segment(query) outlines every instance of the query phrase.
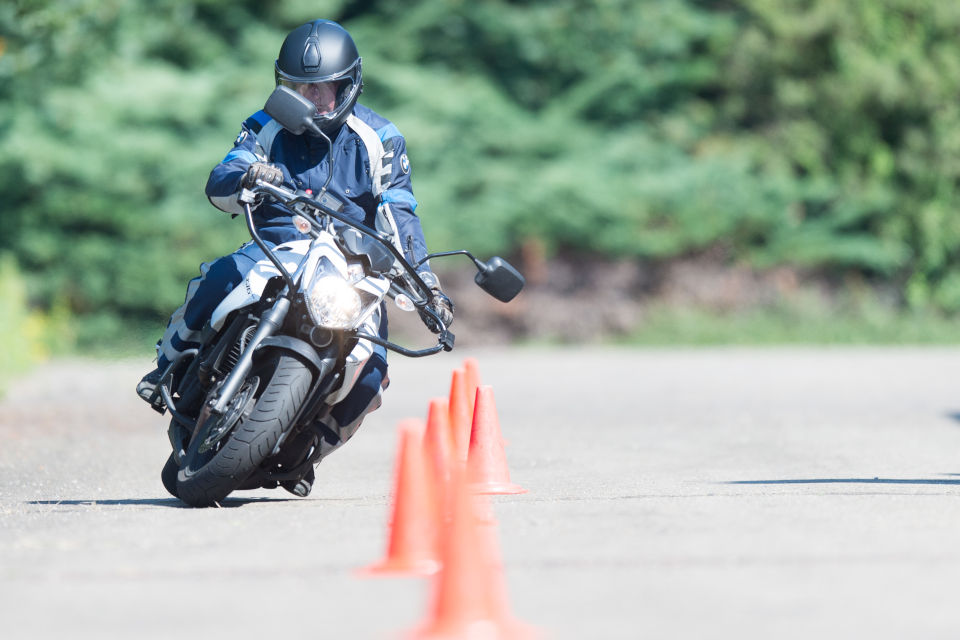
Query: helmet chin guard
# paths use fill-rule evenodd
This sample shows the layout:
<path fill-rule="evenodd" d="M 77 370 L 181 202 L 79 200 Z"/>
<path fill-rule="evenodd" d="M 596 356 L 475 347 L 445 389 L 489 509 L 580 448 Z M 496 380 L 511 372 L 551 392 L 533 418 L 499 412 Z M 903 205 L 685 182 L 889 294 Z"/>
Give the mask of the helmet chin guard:
<path fill-rule="evenodd" d="M 334 83 L 335 98 L 331 110 L 319 105 L 314 121 L 324 133 L 331 134 L 342 126 L 353 109 L 362 90 L 362 72 L 361 59 L 353 39 L 343 27 L 329 20 L 315 20 L 296 28 L 285 38 L 275 63 L 275 80 L 277 85 L 282 84 L 308 97 L 318 91 L 311 91 L 310 85 Z"/>

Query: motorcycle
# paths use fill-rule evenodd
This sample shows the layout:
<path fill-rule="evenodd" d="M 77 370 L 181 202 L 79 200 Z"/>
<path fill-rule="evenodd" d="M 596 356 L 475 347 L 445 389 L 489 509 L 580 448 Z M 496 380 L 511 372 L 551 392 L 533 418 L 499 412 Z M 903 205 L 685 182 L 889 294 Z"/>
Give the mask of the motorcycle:
<path fill-rule="evenodd" d="M 325 204 L 323 192 L 294 191 L 262 181 L 240 193 L 247 229 L 264 256 L 214 311 L 200 347 L 185 351 L 164 370 L 151 403 L 155 410 L 171 415 L 168 433 L 172 451 L 160 476 L 166 490 L 191 506 L 213 506 L 236 490 L 284 486 L 307 475 L 329 447 L 322 418 L 351 391 L 376 345 L 408 357 L 422 357 L 454 349 L 454 334 L 428 306 L 432 292 L 416 270 L 426 260 L 455 255 L 467 255 L 477 268 L 476 284 L 503 303 L 512 300 L 525 285 L 522 274 L 499 256 L 483 262 L 465 250 L 434 253 L 415 264 L 409 263 L 389 233 L 350 220 Z M 403 310 L 418 311 L 425 324 L 438 334 L 436 345 L 423 349 L 409 349 L 381 337 L 378 330 L 387 298 Z M 292 241 L 270 248 L 260 237 L 253 223 L 252 206 L 263 198 L 272 198 L 291 211 L 293 224 L 310 239 Z M 298 135 L 307 130 L 323 135 L 313 122 L 314 105 L 291 90 L 278 86 L 263 109 L 282 126 Z M 343 443 L 351 434 L 334 434 Z"/>

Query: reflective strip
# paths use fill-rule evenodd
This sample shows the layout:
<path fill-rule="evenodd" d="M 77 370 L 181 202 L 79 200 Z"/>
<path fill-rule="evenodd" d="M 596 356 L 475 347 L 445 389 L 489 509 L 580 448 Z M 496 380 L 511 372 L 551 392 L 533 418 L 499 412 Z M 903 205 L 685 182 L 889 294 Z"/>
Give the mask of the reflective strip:
<path fill-rule="evenodd" d="M 411 192 L 405 189 L 389 189 L 384 191 L 381 197 L 382 202 L 394 202 L 408 204 L 414 212 L 419 204 Z"/>
<path fill-rule="evenodd" d="M 380 138 L 373 128 L 352 114 L 347 118 L 346 123 L 362 140 L 367 150 L 369 158 L 373 193 L 376 198 L 380 199 L 390 182 L 392 170 L 392 163 L 385 162 L 393 157 L 392 144 L 389 153 L 385 150 Z M 376 223 L 378 230 L 393 234 L 393 242 L 402 254 L 403 250 L 397 226 L 389 207 L 386 203 L 381 203 L 377 210 Z M 389 126 L 383 128 L 389 129 Z"/>
<path fill-rule="evenodd" d="M 198 346 L 200 343 L 201 331 L 194 331 L 181 326 L 177 333 L 173 335 L 170 341 L 170 346 L 175 349 L 181 351 Z M 179 334 L 184 333 L 194 339 L 186 340 Z"/>
<path fill-rule="evenodd" d="M 392 236 L 395 245 L 403 255 L 403 248 L 400 239 L 400 234 L 390 207 L 388 202 L 382 202 L 377 208 L 377 214 L 375 220 L 375 226 L 378 231 L 386 233 Z"/>
<path fill-rule="evenodd" d="M 260 110 L 249 117 L 245 123 L 255 134 L 259 132 L 265 124 L 267 124 L 272 118 L 264 110 Z M 249 124 L 251 120 L 256 123 L 256 128 L 254 128 Z"/>
<path fill-rule="evenodd" d="M 401 137 L 401 134 L 397 128 L 393 123 L 389 123 L 376 131 L 378 136 L 381 141 L 385 141 L 391 138 L 397 137 Z"/>
<path fill-rule="evenodd" d="M 273 143 L 276 137 L 283 128 L 276 120 L 271 120 L 265 124 L 257 135 L 257 145 L 256 143 L 257 154 L 262 162 L 269 162 Z"/>
<path fill-rule="evenodd" d="M 209 270 L 211 263 L 201 263 L 200 268 L 201 276 L 192 279 L 188 284 L 184 302 L 172 315 L 157 350 L 169 361 L 173 361 L 182 351 L 199 346 L 201 330 L 194 330 L 187 326 L 184 317 L 187 307 L 193 299 L 202 280 Z"/>
<path fill-rule="evenodd" d="M 201 339 L 201 331 L 190 329 L 182 319 L 182 309 L 186 307 L 186 303 L 178 312 L 180 316 L 175 323 L 173 320 L 168 327 L 162 339 L 159 351 L 170 361 L 175 360 L 182 352 L 199 346 Z"/>
<path fill-rule="evenodd" d="M 245 212 L 242 206 L 237 199 L 237 195 L 235 194 L 228 196 L 210 196 L 209 199 L 212 204 L 217 208 L 225 212 L 239 215 L 243 215 Z"/>
<path fill-rule="evenodd" d="M 256 162 L 257 158 L 255 154 L 245 149 L 240 148 L 231 150 L 224 158 L 221 162 L 229 162 L 238 159 L 250 163 Z"/>
<path fill-rule="evenodd" d="M 180 354 L 180 352 L 174 349 L 168 343 L 164 343 L 158 348 L 159 356 L 165 359 L 168 363 L 173 361 L 177 359 Z"/>
<path fill-rule="evenodd" d="M 390 168 L 384 169 L 383 164 L 384 158 L 388 155 L 380 138 L 372 127 L 352 114 L 346 119 L 346 124 L 357 133 L 363 142 L 368 152 L 373 190 L 373 195 L 378 198 L 389 183 L 390 175 Z M 383 179 L 386 172 L 386 183 Z"/>

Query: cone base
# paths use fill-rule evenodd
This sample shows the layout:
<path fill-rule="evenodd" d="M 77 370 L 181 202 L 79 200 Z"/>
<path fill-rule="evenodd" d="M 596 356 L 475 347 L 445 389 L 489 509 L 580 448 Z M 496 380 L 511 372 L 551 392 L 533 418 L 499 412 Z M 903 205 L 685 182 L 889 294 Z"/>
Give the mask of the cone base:
<path fill-rule="evenodd" d="M 359 569 L 354 573 L 362 577 L 386 576 L 390 575 L 401 576 L 405 575 L 412 576 L 432 576 L 440 570 L 442 564 L 438 561 L 425 559 L 417 560 L 406 559 L 402 560 L 394 559 L 387 559 L 378 563 Z"/>
<path fill-rule="evenodd" d="M 507 482 L 488 482 L 484 483 L 472 483 L 467 486 L 472 493 L 478 494 L 495 495 L 503 495 L 527 493 L 528 490 L 519 485 Z"/>
<path fill-rule="evenodd" d="M 407 636 L 410 640 L 533 640 L 540 637 L 540 633 L 536 628 L 514 619 L 498 620 L 449 621 L 438 620 L 420 627 Z"/>

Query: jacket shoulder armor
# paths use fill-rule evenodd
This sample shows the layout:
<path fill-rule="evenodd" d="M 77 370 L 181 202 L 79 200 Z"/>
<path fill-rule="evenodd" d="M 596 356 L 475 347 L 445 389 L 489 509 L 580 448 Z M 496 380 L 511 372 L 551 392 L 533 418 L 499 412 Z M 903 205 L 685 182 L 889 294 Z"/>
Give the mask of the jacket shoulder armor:
<path fill-rule="evenodd" d="M 390 121 L 369 108 L 359 104 L 354 108 L 354 114 L 356 117 L 376 131 L 380 140 L 385 142 L 391 138 L 401 136 L 401 134 L 395 125 Z"/>
<path fill-rule="evenodd" d="M 246 128 L 255 134 L 258 134 L 265 125 L 273 119 L 263 111 L 261 110 L 247 118 L 243 123 Z"/>
<path fill-rule="evenodd" d="M 244 123 L 244 128 L 254 134 L 254 153 L 261 161 L 266 162 L 271 161 L 273 143 L 277 135 L 281 131 L 282 126 L 270 116 L 261 110 L 249 117 Z"/>

